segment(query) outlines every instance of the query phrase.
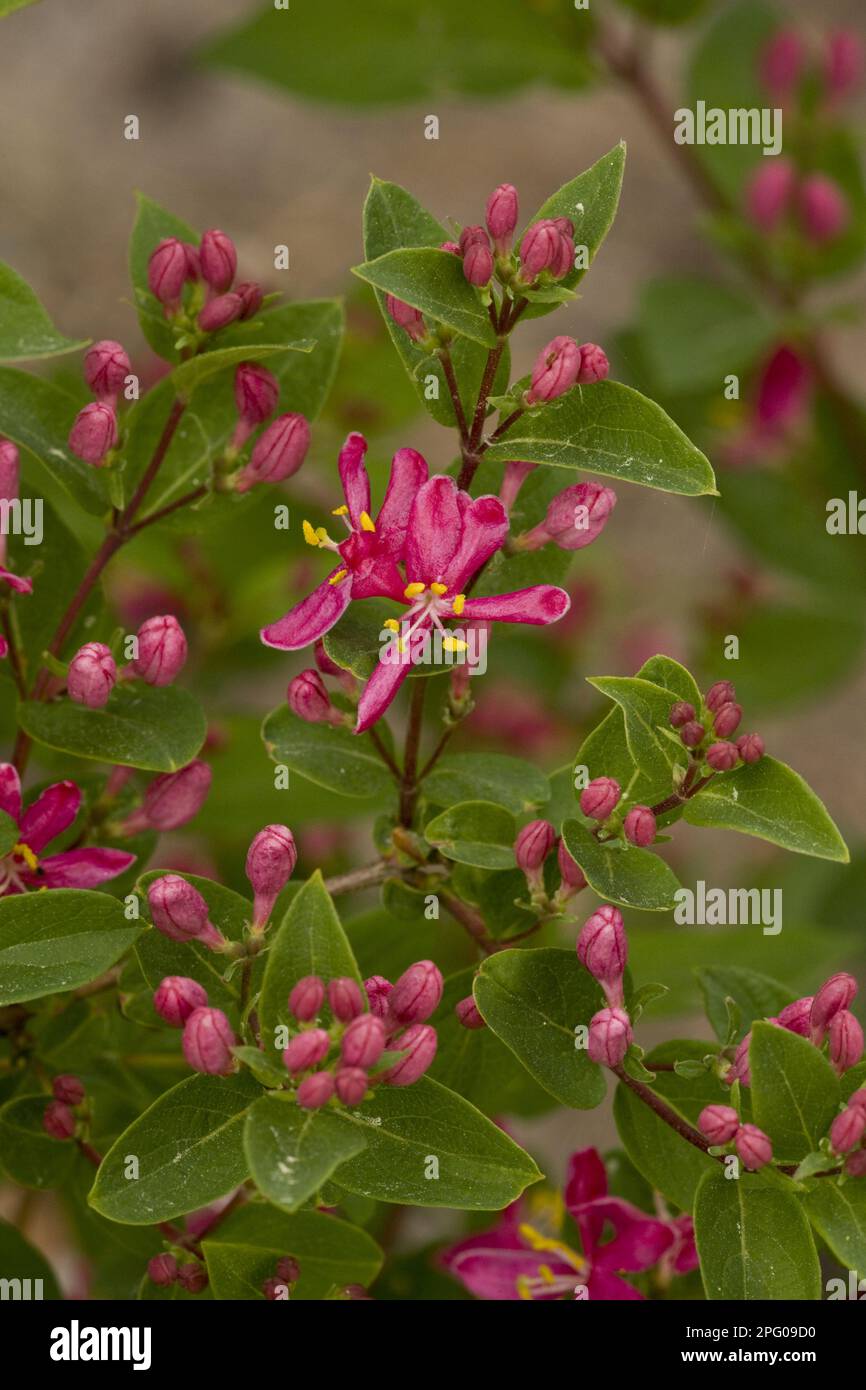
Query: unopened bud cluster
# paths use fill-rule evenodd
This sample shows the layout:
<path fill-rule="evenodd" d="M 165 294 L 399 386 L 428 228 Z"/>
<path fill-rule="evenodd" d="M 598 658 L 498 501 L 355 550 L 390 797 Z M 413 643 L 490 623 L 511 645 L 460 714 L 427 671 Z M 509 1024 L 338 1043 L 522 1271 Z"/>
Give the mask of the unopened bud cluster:
<path fill-rule="evenodd" d="M 182 627 L 174 614 L 152 616 L 140 625 L 135 636 L 137 654 L 123 673 L 126 679 L 137 678 L 150 685 L 160 687 L 172 683 L 184 666 L 187 656 L 187 641 Z M 111 649 L 103 643 L 91 641 L 79 648 L 70 660 L 67 672 L 67 693 L 74 702 L 93 709 L 105 707 L 118 680 L 117 665 Z"/>
<path fill-rule="evenodd" d="M 59 1140 L 68 1140 L 75 1137 L 81 1116 L 81 1109 L 86 1097 L 85 1087 L 79 1078 L 72 1074 L 62 1074 L 55 1077 L 52 1083 L 52 1092 L 53 1098 L 46 1106 L 42 1119 L 43 1129 L 50 1137 Z"/>
<path fill-rule="evenodd" d="M 107 464 L 112 451 L 118 443 L 119 433 L 117 410 L 118 396 L 132 371 L 129 357 L 121 344 L 111 340 L 101 340 L 90 347 L 84 358 L 84 375 L 86 382 L 96 399 L 81 410 L 76 417 L 69 435 L 68 444 L 71 452 L 82 461 L 97 467 Z"/>
<path fill-rule="evenodd" d="M 755 764 L 764 756 L 765 746 L 762 737 L 755 733 L 740 734 L 734 742 L 732 738 L 740 726 L 743 710 L 737 702 L 735 688 L 729 680 L 722 680 L 715 683 L 707 692 L 700 707 L 696 709 L 692 703 L 683 700 L 675 702 L 669 713 L 670 726 L 676 730 L 693 763 L 704 760 L 710 772 L 726 772 L 742 764 Z"/>
<path fill-rule="evenodd" d="M 751 1123 L 741 1123 L 738 1113 L 732 1106 L 712 1104 L 703 1109 L 698 1118 L 698 1128 L 714 1149 L 729 1152 L 731 1145 L 745 1168 L 750 1171 L 757 1171 L 772 1162 L 773 1153 L 771 1140 L 760 1128 Z"/>
<path fill-rule="evenodd" d="M 543 820 L 535 820 L 526 825 L 519 833 L 514 844 L 515 860 L 518 868 L 524 872 L 530 893 L 531 905 L 542 914 L 558 912 L 562 905 L 587 885 L 587 880 L 550 822 Z M 560 883 L 552 898 L 548 896 L 545 880 L 545 864 L 555 848 Z"/>

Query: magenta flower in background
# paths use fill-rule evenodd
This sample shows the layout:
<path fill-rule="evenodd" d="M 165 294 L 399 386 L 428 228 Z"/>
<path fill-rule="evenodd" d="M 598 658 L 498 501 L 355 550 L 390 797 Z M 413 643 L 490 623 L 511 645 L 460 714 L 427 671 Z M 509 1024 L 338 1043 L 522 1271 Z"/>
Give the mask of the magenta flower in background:
<path fill-rule="evenodd" d="M 540 1226 L 532 1223 L 533 1198 L 524 1198 L 507 1209 L 491 1231 L 463 1240 L 446 1250 L 441 1258 L 445 1268 L 478 1298 L 489 1300 L 554 1300 L 578 1298 L 606 1301 L 641 1300 L 644 1296 L 620 1275 L 650 1269 L 664 1259 L 679 1274 L 697 1267 L 690 1219 L 682 1216 L 668 1222 L 649 1215 L 624 1200 L 608 1196 L 607 1177 L 602 1158 L 594 1147 L 575 1152 L 569 1160 L 563 1197 L 565 1208 L 579 1229 L 583 1251 L 582 1255 L 560 1240 L 558 1230 L 551 1231 L 548 1209 Z M 607 1227 L 613 1229 L 613 1237 L 601 1243 Z"/>
<path fill-rule="evenodd" d="M 42 850 L 73 823 L 80 807 L 81 791 L 71 780 L 50 785 L 26 810 L 22 809 L 21 785 L 17 769 L 11 764 L 0 764 L 0 809 L 13 819 L 19 827 L 20 840 L 0 863 L 0 896 L 41 888 L 93 888 L 121 874 L 135 862 L 136 855 L 116 849 L 95 847 L 75 848 L 42 858 Z"/>

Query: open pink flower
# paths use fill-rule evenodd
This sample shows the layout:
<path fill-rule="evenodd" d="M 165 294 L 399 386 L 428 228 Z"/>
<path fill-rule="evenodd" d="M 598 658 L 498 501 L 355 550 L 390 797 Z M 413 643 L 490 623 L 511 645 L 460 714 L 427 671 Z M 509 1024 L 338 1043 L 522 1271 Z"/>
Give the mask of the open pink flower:
<path fill-rule="evenodd" d="M 553 1233 L 523 1218 L 531 1215 L 532 1197 L 509 1206 L 492 1231 L 461 1241 L 443 1253 L 443 1266 L 477 1297 L 487 1300 L 553 1300 L 588 1297 L 589 1301 L 641 1300 L 643 1295 L 623 1278 L 620 1273 L 646 1271 L 686 1241 L 681 1219 L 669 1223 L 649 1215 L 623 1200 L 607 1196 L 607 1179 L 602 1159 L 594 1147 L 575 1152 L 569 1160 L 564 1195 L 565 1208 L 578 1227 L 584 1252 L 580 1255 Z M 613 1231 L 612 1238 L 602 1241 L 607 1228 Z"/>
<path fill-rule="evenodd" d="M 94 847 L 76 848 L 42 858 L 43 849 L 72 825 L 79 810 L 82 793 L 72 781 L 59 782 L 48 787 L 27 809 L 23 811 L 20 778 L 13 764 L 0 764 L 0 809 L 13 819 L 19 827 L 20 840 L 0 862 L 0 896 L 42 888 L 93 888 L 121 874 L 135 861 L 135 855 L 116 849 Z"/>

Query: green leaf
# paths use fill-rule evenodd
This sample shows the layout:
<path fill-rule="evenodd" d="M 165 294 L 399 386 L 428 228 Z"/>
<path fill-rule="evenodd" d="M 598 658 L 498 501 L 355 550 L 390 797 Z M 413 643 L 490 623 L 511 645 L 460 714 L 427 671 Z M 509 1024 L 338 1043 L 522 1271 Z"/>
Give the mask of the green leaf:
<path fill-rule="evenodd" d="M 614 1116 L 619 1134 L 631 1160 L 651 1185 L 684 1211 L 691 1211 L 697 1186 L 703 1174 L 718 1168 L 716 1161 L 681 1137 L 623 1084 L 617 1088 L 614 1104 Z M 652 1087 L 680 1116 L 694 1125 L 701 1110 L 710 1103 L 726 1103 L 729 1091 L 705 1069 L 702 1074 L 688 1077 L 675 1072 L 659 1071 Z M 658 1064 L 689 1060 L 701 1061 L 709 1049 L 704 1041 L 673 1040 L 654 1050 L 644 1059 L 650 1071 Z"/>
<path fill-rule="evenodd" d="M 350 977 L 360 982 L 361 977 L 334 905 L 317 870 L 297 892 L 269 948 L 259 1010 L 263 1037 L 266 1041 L 272 1038 L 275 1026 L 288 1020 L 288 996 L 295 983 L 302 977 L 315 974 L 327 980 L 337 977 Z"/>
<path fill-rule="evenodd" d="M 384 293 L 392 295 L 416 308 L 430 318 L 487 347 L 495 346 L 497 338 L 489 316 L 477 292 L 467 281 L 463 272 L 462 259 L 450 252 L 437 249 L 416 247 L 395 250 L 352 268 L 354 274 Z"/>
<path fill-rule="evenodd" d="M 711 391 L 721 393 L 727 375 L 744 372 L 769 345 L 778 329 L 755 295 L 732 289 L 713 280 L 683 276 L 668 276 L 651 281 L 642 292 L 639 314 L 639 331 L 641 348 L 654 381 L 665 394 Z M 700 341 L 701 352 L 694 352 L 695 342 Z"/>
<path fill-rule="evenodd" d="M 5 812 L 0 812 L 0 856 L 6 855 L 19 840 L 19 828 L 16 821 Z"/>
<path fill-rule="evenodd" d="M 242 1140 L 244 1121 L 252 1103 L 262 1095 L 261 1088 L 245 1071 L 226 1077 L 192 1075 L 162 1095 L 120 1135 L 104 1157 L 89 1197 L 90 1204 L 105 1218 L 130 1225 L 148 1225 L 183 1215 L 209 1203 L 235 1188 L 249 1176 Z M 127 1175 L 129 1154 L 138 1159 L 138 1178 L 130 1179 Z"/>
<path fill-rule="evenodd" d="M 0 0 L 0 18 L 4 17 L 37 1 L 35 0 Z"/>
<path fill-rule="evenodd" d="M 739 1009 L 739 1021 L 736 1040 L 742 1039 L 754 1021 L 775 1016 L 796 997 L 788 987 L 754 970 L 733 966 L 696 968 L 695 973 L 704 997 L 707 1016 L 717 1036 L 723 1044 L 727 1041 L 729 1018 L 725 1000 L 732 998 Z"/>
<path fill-rule="evenodd" d="M 44 1132 L 42 1121 L 50 1096 L 43 1095 L 19 1097 L 8 1102 L 0 1108 L 0 1149 L 4 1171 L 13 1181 L 25 1187 L 39 1190 L 64 1187 L 69 1183 L 72 1168 L 79 1156 L 76 1146 L 70 1142 L 52 1138 Z"/>
<path fill-rule="evenodd" d="M 673 692 L 645 679 L 634 677 L 589 677 L 587 682 L 619 705 L 623 711 L 627 744 L 634 762 L 653 785 L 670 789 L 673 768 L 684 761 L 683 750 L 675 745 L 664 730 L 670 731 L 669 718 L 670 709 L 678 697 Z"/>
<path fill-rule="evenodd" d="M 224 957 L 196 941 L 174 942 L 154 928 L 142 933 L 137 940 L 135 950 L 148 990 L 154 991 L 165 976 L 178 975 L 193 978 L 207 991 L 210 1005 L 236 1017 L 239 1011 L 241 976 L 237 970 L 227 973 L 228 965 Z M 207 901 L 210 921 L 229 940 L 240 941 L 252 915 L 251 903 L 233 891 L 211 880 L 188 874 L 182 874 Z M 136 885 L 144 897 L 151 883 L 163 876 L 163 871 L 155 870 L 142 875 Z M 255 959 L 252 985 L 256 988 L 264 967 L 266 954 Z"/>
<path fill-rule="evenodd" d="M 607 1088 L 600 1068 L 590 1061 L 585 1048 L 576 1048 L 575 1027 L 586 1024 L 603 1003 L 599 986 L 578 962 L 574 950 L 553 948 L 534 950 L 504 950 L 484 960 L 475 982 L 474 992 L 478 1008 L 494 1033 L 508 1046 L 535 1079 L 562 1104 L 581 1109 L 592 1108 L 603 1101 Z"/>
<path fill-rule="evenodd" d="M 139 926 L 126 920 L 121 902 L 105 894 L 87 890 L 45 889 L 38 892 L 0 898 L 0 1005 L 17 1003 L 72 989 L 90 981 L 115 964 L 139 934 Z"/>
<path fill-rule="evenodd" d="M 327 399 L 337 371 L 345 328 L 343 302 L 338 297 L 293 302 L 268 309 L 248 322 L 234 324 L 221 332 L 220 345 L 225 349 L 236 346 L 251 350 L 257 341 L 282 345 L 280 354 L 268 358 L 268 369 L 280 382 L 280 409 L 301 412 L 312 422 L 318 417 Z M 193 404 L 198 411 L 200 398 L 207 414 L 209 406 L 203 393 Z M 299 347 L 302 342 L 309 343 L 308 347 Z"/>
<path fill-rule="evenodd" d="M 706 0 L 618 0 L 622 4 L 634 11 L 650 22 L 666 26 L 678 26 L 690 21 L 705 8 Z"/>
<path fill-rule="evenodd" d="M 315 1111 L 301 1109 L 290 1095 L 272 1094 L 258 1099 L 247 1116 L 244 1133 L 244 1143 L 251 1175 L 264 1196 L 285 1211 L 294 1212 L 317 1193 L 324 1183 L 344 1161 L 361 1152 L 366 1147 L 366 1136 L 360 1129 L 347 1127 L 336 1111 L 327 1109 Z"/>
<path fill-rule="evenodd" d="M 702 697 L 696 681 L 687 669 L 675 660 L 663 654 L 658 654 L 646 660 L 637 673 L 637 677 L 662 687 L 676 695 L 678 699 L 684 700 L 698 707 Z"/>
<path fill-rule="evenodd" d="M 60 1292 L 53 1271 L 42 1253 L 27 1241 L 15 1227 L 5 1220 L 0 1220 L 0 1280 L 30 1280 L 34 1296 L 37 1286 L 36 1281 L 41 1281 L 40 1297 L 54 1301 L 60 1298 Z"/>
<path fill-rule="evenodd" d="M 58 356 L 85 347 L 88 340 L 73 341 L 58 333 L 46 312 L 27 283 L 8 266 L 0 262 L 0 361 L 11 362 Z"/>
<path fill-rule="evenodd" d="M 866 1278 L 866 1184 L 862 1184 L 859 1179 L 839 1184 L 829 1179 L 820 1179 L 811 1184 L 805 1200 L 805 1208 L 812 1225 L 823 1239 L 836 1259 L 844 1266 L 857 1272 L 858 1279 Z"/>
<path fill-rule="evenodd" d="M 277 1259 L 291 1255 L 299 1264 L 300 1276 L 291 1293 L 292 1300 L 323 1299 L 332 1287 L 359 1284 L 365 1287 L 372 1283 L 382 1264 L 382 1252 L 367 1232 L 319 1211 L 303 1211 L 291 1216 L 265 1203 L 245 1204 L 202 1241 L 213 1295 L 219 1300 L 264 1300 L 262 1285 L 266 1279 L 274 1277 Z"/>
<path fill-rule="evenodd" d="M 689 800 L 684 810 L 684 819 L 695 825 L 730 829 L 761 838 L 794 852 L 845 863 L 849 862 L 849 852 L 837 828 L 820 800 L 799 775 L 784 764 L 765 756 L 758 763 L 743 766 L 712 781 L 707 788 Z"/>
<path fill-rule="evenodd" d="M 827 1132 L 839 1106 L 839 1082 L 827 1058 L 807 1039 L 771 1023 L 755 1021 L 749 1051 L 752 1108 L 755 1122 L 769 1137 L 773 1145 L 773 1157 L 782 1162 L 796 1162 L 817 1149 L 819 1141 Z"/>
<path fill-rule="evenodd" d="M 524 414 L 501 441 L 490 446 L 485 460 L 504 462 L 515 458 L 565 469 L 578 469 L 665 491 L 691 496 L 715 494 L 715 476 L 707 459 L 659 406 L 628 386 L 606 380 L 590 386 L 576 386 L 557 399 Z"/>
<path fill-rule="evenodd" d="M 536 810 L 551 798 L 549 780 L 530 763 L 506 755 L 493 753 L 459 753 L 441 759 L 424 782 L 424 796 L 438 806 L 450 807 L 461 801 L 480 800 L 500 804 L 518 816 Z"/>
<path fill-rule="evenodd" d="M 694 1222 L 701 1272 L 708 1300 L 746 1300 L 791 1301 L 818 1300 L 821 1296 L 821 1275 L 816 1250 L 802 1204 L 794 1193 L 767 1182 L 759 1175 L 744 1174 L 738 1179 L 728 1179 L 716 1163 L 703 1179 L 696 1195 Z"/>
<path fill-rule="evenodd" d="M 150 292 L 147 279 L 148 260 L 155 247 L 164 239 L 174 237 L 198 247 L 199 236 L 184 222 L 141 193 L 136 193 L 137 209 L 129 246 L 129 270 L 141 329 L 148 343 L 158 356 L 169 361 L 177 361 L 179 354 L 174 345 L 176 332 L 165 318 L 162 305 Z"/>
<path fill-rule="evenodd" d="M 346 728 L 305 722 L 293 714 L 286 705 L 282 705 L 265 718 L 262 728 L 262 735 L 268 755 L 275 763 L 284 764 L 313 783 L 345 796 L 361 798 L 380 797 L 394 785 L 393 779 L 367 736 L 354 734 Z"/>
<path fill-rule="evenodd" d="M 64 493 L 93 515 L 106 510 L 106 500 L 100 471 L 76 458 L 69 450 L 67 440 L 80 403 L 48 381 L 10 367 L 0 367 L 0 434 L 31 453 Z"/>
<path fill-rule="evenodd" d="M 586 827 L 576 820 L 567 820 L 562 827 L 562 834 L 569 852 L 582 869 L 589 884 L 599 896 L 618 904 L 647 911 L 666 911 L 675 906 L 675 895 L 680 885 L 672 870 L 656 853 L 618 841 L 601 844 Z"/>
<path fill-rule="evenodd" d="M 170 376 L 177 394 L 188 398 L 197 386 L 222 372 L 230 370 L 243 361 L 262 361 L 288 351 L 310 353 L 316 344 L 309 340 L 302 340 L 298 342 L 253 344 L 237 346 L 223 346 L 195 356 L 177 366 Z"/>
<path fill-rule="evenodd" d="M 31 701 L 20 704 L 18 716 L 21 727 L 36 741 L 54 749 L 80 757 L 158 772 L 173 772 L 188 764 L 202 748 L 207 730 L 203 710 L 189 693 L 175 686 L 152 687 L 136 682 L 116 687 L 104 709 L 91 709 L 64 699 L 48 703 Z"/>
<path fill-rule="evenodd" d="M 513 814 L 503 807 L 487 801 L 464 801 L 450 807 L 426 823 L 424 837 L 450 860 L 487 869 L 505 869 L 514 867 L 513 847 L 516 836 L 516 826 Z"/>
<path fill-rule="evenodd" d="M 498 1210 L 513 1202 L 527 1186 L 541 1178 L 534 1161 L 491 1121 L 467 1101 L 425 1075 L 409 1087 L 379 1086 L 374 1096 L 351 1114 L 342 1111 L 343 1124 L 360 1128 L 368 1143 L 364 1151 L 341 1166 L 338 1185 L 346 1190 L 386 1202 L 467 1210 Z M 431 1159 L 438 1159 L 438 1177 L 433 1177 Z"/>

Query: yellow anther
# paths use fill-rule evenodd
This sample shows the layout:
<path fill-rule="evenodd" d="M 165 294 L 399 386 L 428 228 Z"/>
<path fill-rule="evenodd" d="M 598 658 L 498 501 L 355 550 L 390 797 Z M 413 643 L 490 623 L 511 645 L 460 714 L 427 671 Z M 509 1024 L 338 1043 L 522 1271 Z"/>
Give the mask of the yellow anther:
<path fill-rule="evenodd" d="M 557 1254 L 578 1272 L 584 1271 L 587 1262 L 563 1242 L 544 1235 L 534 1227 L 526 1223 L 522 1223 L 519 1228 L 519 1233 L 522 1239 L 533 1249 L 539 1251 L 547 1251 Z"/>
<path fill-rule="evenodd" d="M 325 527 L 317 527 L 315 533 L 320 545 L 324 544 L 327 545 L 332 543 L 327 531 Z"/>
<path fill-rule="evenodd" d="M 452 610 L 455 616 L 461 616 L 465 606 L 466 598 L 465 594 L 459 594 L 455 596 L 452 605 Z"/>
<path fill-rule="evenodd" d="M 342 516 L 348 514 L 348 506 L 344 504 L 340 506 L 333 509 L 331 514 L 335 516 Z"/>
<path fill-rule="evenodd" d="M 404 597 L 409 600 L 416 598 L 425 592 L 425 584 L 418 582 L 414 582 L 407 585 L 404 591 Z"/>
<path fill-rule="evenodd" d="M 551 1268 L 547 1265 L 539 1265 L 538 1270 L 539 1276 L 546 1282 L 550 1284 L 555 1282 L 555 1277 Z"/>
<path fill-rule="evenodd" d="M 399 621 L 393 618 L 390 618 L 384 621 L 384 626 L 394 632 L 399 632 L 400 626 Z"/>
<path fill-rule="evenodd" d="M 303 534 L 306 543 L 315 547 L 319 546 L 320 542 L 316 531 L 308 520 L 304 520 L 302 524 Z"/>
<path fill-rule="evenodd" d="M 444 595 L 447 591 L 447 586 L 439 582 L 434 582 L 429 585 L 431 591 L 438 596 Z"/>
<path fill-rule="evenodd" d="M 531 1282 L 526 1275 L 519 1275 L 516 1280 L 516 1286 L 520 1299 L 531 1301 L 533 1297 L 531 1287 Z"/>
<path fill-rule="evenodd" d="M 467 642 L 448 633 L 443 635 L 442 641 L 443 649 L 449 652 L 466 650 L 468 646 Z"/>
<path fill-rule="evenodd" d="M 348 575 L 348 569 L 341 569 L 329 578 L 329 582 L 331 585 L 335 585 Z"/>
<path fill-rule="evenodd" d="M 360 521 L 362 530 L 369 532 L 375 532 L 375 526 L 367 511 L 360 512 Z"/>
<path fill-rule="evenodd" d="M 24 860 L 31 871 L 36 871 L 38 867 L 38 859 L 28 845 L 22 842 L 13 846 L 13 855 L 17 855 Z"/>

